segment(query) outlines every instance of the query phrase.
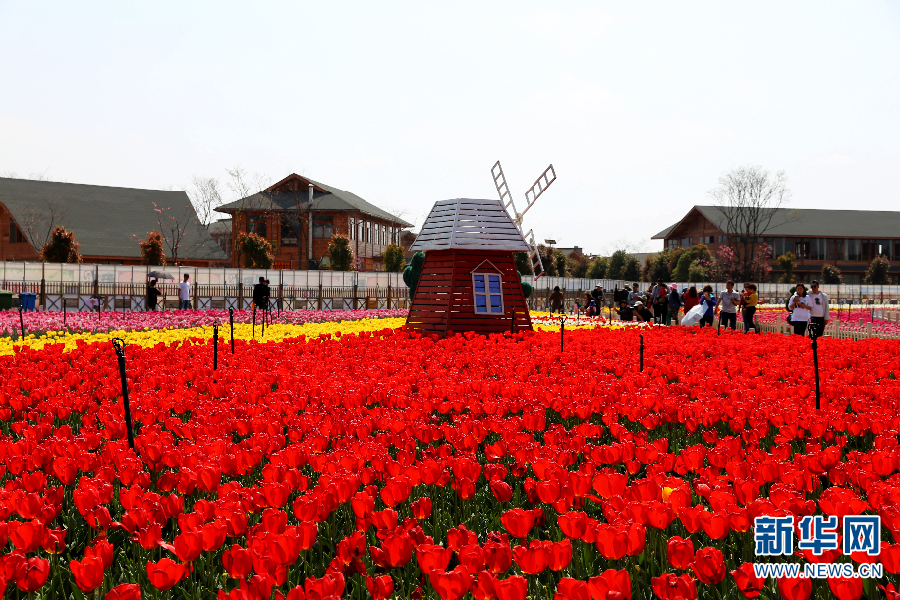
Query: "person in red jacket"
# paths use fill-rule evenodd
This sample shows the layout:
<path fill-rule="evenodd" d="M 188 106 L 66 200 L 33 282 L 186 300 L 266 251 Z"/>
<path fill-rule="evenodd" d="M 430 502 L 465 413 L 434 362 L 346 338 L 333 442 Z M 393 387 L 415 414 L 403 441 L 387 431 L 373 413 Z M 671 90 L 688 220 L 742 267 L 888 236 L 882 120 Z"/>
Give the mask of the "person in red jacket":
<path fill-rule="evenodd" d="M 687 289 L 682 297 L 683 303 L 683 311 L 685 315 L 694 307 L 700 303 L 700 297 L 695 286 L 692 286 Z"/>

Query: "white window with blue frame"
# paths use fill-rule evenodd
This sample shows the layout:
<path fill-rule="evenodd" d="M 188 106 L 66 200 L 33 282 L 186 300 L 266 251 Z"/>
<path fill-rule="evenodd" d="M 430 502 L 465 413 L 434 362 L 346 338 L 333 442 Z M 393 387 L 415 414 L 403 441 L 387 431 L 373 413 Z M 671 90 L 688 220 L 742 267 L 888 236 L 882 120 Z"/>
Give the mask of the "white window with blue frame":
<path fill-rule="evenodd" d="M 476 314 L 489 315 L 500 315 L 504 314 L 502 287 L 502 273 L 488 261 L 483 261 L 472 273 L 474 310 Z"/>

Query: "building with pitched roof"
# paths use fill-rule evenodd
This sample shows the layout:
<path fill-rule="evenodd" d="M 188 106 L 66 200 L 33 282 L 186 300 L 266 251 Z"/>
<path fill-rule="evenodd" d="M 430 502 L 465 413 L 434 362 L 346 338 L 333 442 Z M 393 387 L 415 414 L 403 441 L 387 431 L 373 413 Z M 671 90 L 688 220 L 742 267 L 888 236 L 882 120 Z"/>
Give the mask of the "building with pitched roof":
<path fill-rule="evenodd" d="M 384 251 L 389 244 L 398 244 L 404 229 L 412 225 L 354 194 L 292 173 L 287 177 L 263 191 L 219 207 L 215 210 L 231 215 L 233 239 L 243 233 L 254 233 L 268 240 L 275 250 L 275 268 L 294 269 L 318 268 L 329 264 L 328 247 L 333 234 L 342 234 L 348 236 L 357 261 L 356 270 L 382 270 Z M 239 256 L 232 256 L 232 266 L 239 266 Z"/>
<path fill-rule="evenodd" d="M 0 179 L 0 260 L 38 261 L 40 249 L 33 244 L 35 237 L 28 232 L 49 230 L 51 212 L 55 223 L 74 231 L 84 263 L 141 265 L 139 242 L 146 239 L 148 232 L 160 231 L 172 244 L 163 243 L 167 259 L 172 262 L 177 249 L 177 262 L 185 266 L 208 267 L 225 261 L 227 256 L 200 222 L 186 192 L 137 189 L 8 178 Z"/>
<path fill-rule="evenodd" d="M 776 281 L 783 273 L 775 258 L 790 251 L 797 257 L 794 272 L 797 281 L 807 281 L 817 278 L 825 264 L 835 265 L 843 274 L 845 284 L 859 284 L 872 260 L 879 255 L 886 256 L 891 263 L 890 273 L 893 281 L 900 279 L 900 212 L 882 211 L 806 209 L 774 209 L 769 228 L 753 244 L 769 244 L 773 249 L 771 280 Z M 740 237 L 728 234 L 728 216 L 717 206 L 694 206 L 679 222 L 654 235 L 652 239 L 663 239 L 666 248 L 688 247 L 698 244 L 706 244 L 714 256 L 722 245 L 742 243 Z"/>

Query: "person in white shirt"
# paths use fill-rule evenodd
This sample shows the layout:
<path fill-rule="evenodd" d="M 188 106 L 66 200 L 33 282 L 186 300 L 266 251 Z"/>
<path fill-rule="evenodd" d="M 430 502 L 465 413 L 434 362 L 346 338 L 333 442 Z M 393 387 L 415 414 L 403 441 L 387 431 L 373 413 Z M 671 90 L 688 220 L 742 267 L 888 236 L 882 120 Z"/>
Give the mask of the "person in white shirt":
<path fill-rule="evenodd" d="M 720 293 L 716 306 L 720 308 L 720 324 L 732 329 L 736 329 L 736 315 L 737 307 L 740 301 L 740 294 L 734 291 L 734 282 L 730 280 L 726 282 L 726 290 Z"/>
<path fill-rule="evenodd" d="M 811 308 L 811 317 L 810 321 L 811 325 L 815 327 L 815 335 L 821 335 L 830 321 L 828 298 L 827 294 L 820 292 L 818 281 L 812 281 L 810 285 L 811 289 L 809 297 Z"/>
<path fill-rule="evenodd" d="M 791 323 L 794 329 L 794 334 L 803 336 L 806 332 L 810 317 L 810 301 L 804 284 L 801 283 L 797 285 L 796 290 L 788 302 L 788 306 L 791 311 Z"/>
<path fill-rule="evenodd" d="M 179 310 L 186 310 L 191 308 L 190 304 L 191 294 L 190 296 L 191 289 L 191 285 L 189 281 L 189 275 L 185 273 L 183 281 L 179 285 Z"/>

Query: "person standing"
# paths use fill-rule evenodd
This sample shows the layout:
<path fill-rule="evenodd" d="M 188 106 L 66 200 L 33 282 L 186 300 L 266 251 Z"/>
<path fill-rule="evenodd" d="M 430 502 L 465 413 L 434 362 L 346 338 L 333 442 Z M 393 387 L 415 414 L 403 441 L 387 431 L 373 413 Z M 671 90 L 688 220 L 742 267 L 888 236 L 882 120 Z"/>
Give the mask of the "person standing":
<path fill-rule="evenodd" d="M 639 286 L 638 283 L 633 283 L 632 291 L 628 293 L 627 301 L 629 305 L 633 305 L 634 302 L 640 298 Z"/>
<path fill-rule="evenodd" d="M 737 307 L 740 302 L 740 295 L 734 291 L 734 282 L 730 280 L 726 282 L 726 290 L 720 293 L 716 305 L 720 310 L 720 324 L 727 328 L 736 329 L 736 317 Z"/>
<path fill-rule="evenodd" d="M 662 325 L 667 324 L 668 308 L 668 297 L 669 289 L 662 279 L 658 279 L 657 284 L 650 290 L 650 298 L 653 308 L 654 315 L 657 322 Z"/>
<path fill-rule="evenodd" d="M 811 308 L 810 310 L 811 314 L 810 323 L 815 329 L 814 334 L 818 336 L 823 334 L 826 327 L 830 321 L 830 317 L 828 300 L 828 296 L 820 290 L 818 281 L 813 280 L 810 285 L 811 289 L 809 296 Z"/>
<path fill-rule="evenodd" d="M 788 302 L 788 306 L 791 311 L 791 324 L 794 330 L 794 334 L 803 336 L 806 332 L 810 318 L 810 301 L 804 284 L 798 284 L 794 293 Z"/>
<path fill-rule="evenodd" d="M 152 279 L 149 283 L 147 290 L 147 311 L 156 311 L 157 309 L 158 299 L 162 292 L 156 287 L 157 283 L 157 279 Z"/>
<path fill-rule="evenodd" d="M 703 289 L 699 303 L 705 306 L 704 312 L 699 322 L 699 327 L 709 326 L 711 327 L 713 323 L 716 305 L 716 300 L 714 296 L 712 287 L 708 285 L 703 287 Z"/>
<path fill-rule="evenodd" d="M 551 314 L 555 312 L 559 313 L 561 310 L 563 302 L 563 295 L 560 290 L 559 286 L 555 286 L 554 291 L 550 294 L 549 298 L 550 306 L 550 310 Z"/>
<path fill-rule="evenodd" d="M 681 296 L 678 293 L 678 285 L 673 283 L 670 287 L 670 291 L 668 297 L 668 310 L 667 314 L 666 325 L 670 325 L 673 320 L 677 326 L 678 322 L 678 314 L 682 304 Z"/>
<path fill-rule="evenodd" d="M 191 285 L 189 281 L 189 275 L 184 273 L 183 280 L 179 285 L 179 310 L 186 310 L 191 308 L 190 303 L 191 295 Z"/>
<path fill-rule="evenodd" d="M 585 313 L 587 317 L 594 317 L 599 315 L 599 307 L 595 298 L 589 293 L 585 293 Z"/>
<path fill-rule="evenodd" d="M 751 330 L 755 330 L 753 318 L 757 309 L 758 299 L 757 286 L 752 283 L 746 283 L 744 287 L 744 292 L 741 299 L 743 322 L 744 320 L 744 333 L 746 334 Z"/>

